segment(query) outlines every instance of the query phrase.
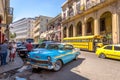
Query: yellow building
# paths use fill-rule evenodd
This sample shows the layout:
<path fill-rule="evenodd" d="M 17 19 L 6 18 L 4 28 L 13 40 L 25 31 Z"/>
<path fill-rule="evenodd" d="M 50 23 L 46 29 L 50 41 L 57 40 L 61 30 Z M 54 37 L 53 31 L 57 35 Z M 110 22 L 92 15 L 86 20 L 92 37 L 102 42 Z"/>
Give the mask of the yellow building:
<path fill-rule="evenodd" d="M 38 43 L 39 38 L 40 34 L 39 29 L 40 31 L 40 17 L 36 17 L 35 19 L 33 31 L 33 36 L 35 43 Z"/>
<path fill-rule="evenodd" d="M 35 20 L 33 30 L 33 37 L 35 41 L 35 43 L 39 43 L 43 32 L 45 32 L 47 30 L 47 26 L 46 25 L 49 21 L 50 20 L 53 18 L 46 16 L 39 15 L 41 16 L 35 18 Z"/>
<path fill-rule="evenodd" d="M 113 43 L 115 44 L 120 43 L 120 0 L 67 0 L 62 6 L 62 38 L 67 37 L 79 36 L 92 35 L 97 35 L 97 34 L 106 36 L 109 41 L 109 43 Z"/>
<path fill-rule="evenodd" d="M 0 42 L 4 42 L 2 41 L 6 39 L 5 38 L 9 39 L 9 27 L 8 27 L 11 22 L 12 22 L 13 16 L 13 8 L 10 7 L 10 0 L 0 0 Z"/>

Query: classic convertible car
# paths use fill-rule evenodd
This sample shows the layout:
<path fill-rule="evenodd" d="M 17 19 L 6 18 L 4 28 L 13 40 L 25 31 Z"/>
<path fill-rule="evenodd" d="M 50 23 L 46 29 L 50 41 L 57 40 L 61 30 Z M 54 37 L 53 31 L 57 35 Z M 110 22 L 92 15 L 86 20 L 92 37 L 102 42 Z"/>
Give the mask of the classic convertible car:
<path fill-rule="evenodd" d="M 28 61 L 27 63 L 31 65 L 32 65 L 33 69 L 36 68 L 42 68 L 51 70 L 58 71 L 62 68 L 63 65 L 73 60 L 73 59 L 77 59 L 79 54 L 80 54 L 80 50 L 76 48 L 75 49 L 72 45 L 63 43 L 51 43 L 45 48 L 35 49 L 31 52 L 28 54 Z"/>

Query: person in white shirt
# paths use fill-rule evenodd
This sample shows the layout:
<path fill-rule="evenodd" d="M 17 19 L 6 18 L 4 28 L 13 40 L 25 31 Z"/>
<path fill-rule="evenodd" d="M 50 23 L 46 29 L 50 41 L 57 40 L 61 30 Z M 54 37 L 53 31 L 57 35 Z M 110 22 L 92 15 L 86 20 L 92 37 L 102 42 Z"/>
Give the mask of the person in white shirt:
<path fill-rule="evenodd" d="M 16 54 L 16 50 L 17 46 L 15 42 L 12 42 L 12 49 L 11 47 L 9 58 L 10 56 L 10 61 L 14 61 Z"/>

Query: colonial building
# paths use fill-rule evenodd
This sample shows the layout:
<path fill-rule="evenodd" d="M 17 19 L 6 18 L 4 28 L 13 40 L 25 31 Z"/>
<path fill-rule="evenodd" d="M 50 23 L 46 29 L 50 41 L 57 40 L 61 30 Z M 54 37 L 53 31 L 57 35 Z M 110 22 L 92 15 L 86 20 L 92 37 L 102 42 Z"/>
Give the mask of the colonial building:
<path fill-rule="evenodd" d="M 42 39 L 46 37 L 46 35 L 42 33 L 45 32 L 47 30 L 47 26 L 46 25 L 49 21 L 50 20 L 53 18 L 46 16 L 41 16 L 43 15 L 40 16 L 35 18 L 35 20 L 33 32 L 33 36 L 36 43 L 37 43 L 41 40 L 39 39 Z"/>
<path fill-rule="evenodd" d="M 11 22 L 12 22 L 13 16 L 13 9 L 14 8 L 10 7 L 10 0 L 0 0 L 0 43 L 4 41 L 6 39 L 10 40 L 9 39 L 9 28 L 8 27 Z"/>
<path fill-rule="evenodd" d="M 49 23 L 47 25 L 47 35 L 46 39 L 48 40 L 61 41 L 61 23 L 62 21 L 61 14 L 57 15 L 56 17 L 49 21 Z"/>
<path fill-rule="evenodd" d="M 21 19 L 15 22 L 10 25 L 12 28 L 9 30 L 17 35 L 16 36 L 15 40 L 18 41 L 24 41 L 28 38 L 33 38 L 33 34 L 32 36 L 33 32 L 34 20 L 35 22 L 34 18 L 24 18 L 22 19 Z"/>
<path fill-rule="evenodd" d="M 120 0 L 67 0 L 62 6 L 62 38 L 67 37 L 79 36 L 92 35 L 102 35 L 108 37 L 107 40 L 108 38 L 110 42 L 108 43 L 116 43 L 114 44 L 120 43 Z"/>

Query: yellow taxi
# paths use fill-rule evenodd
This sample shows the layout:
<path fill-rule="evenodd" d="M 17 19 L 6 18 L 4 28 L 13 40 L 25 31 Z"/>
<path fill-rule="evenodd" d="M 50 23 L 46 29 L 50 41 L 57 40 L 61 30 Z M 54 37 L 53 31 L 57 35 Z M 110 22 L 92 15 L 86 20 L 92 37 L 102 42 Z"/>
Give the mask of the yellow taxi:
<path fill-rule="evenodd" d="M 106 45 L 101 48 L 98 48 L 96 51 L 96 55 L 101 58 L 106 58 L 119 59 L 120 61 L 120 44 L 118 45 L 119 44 L 115 45 Z"/>

